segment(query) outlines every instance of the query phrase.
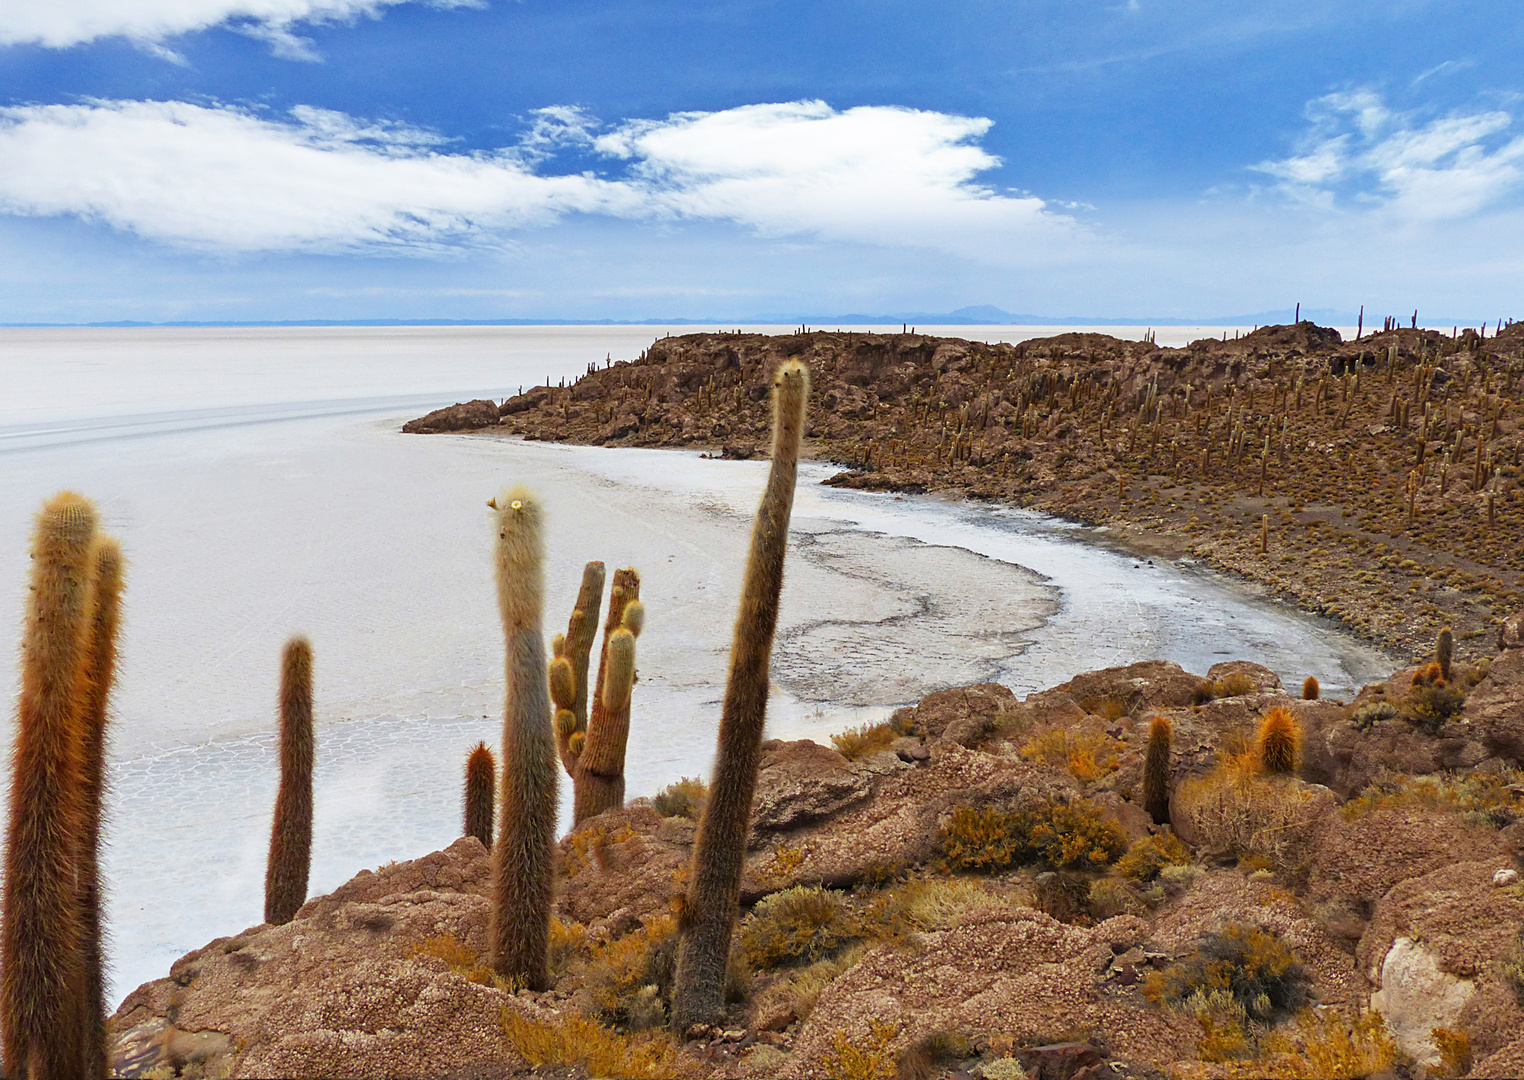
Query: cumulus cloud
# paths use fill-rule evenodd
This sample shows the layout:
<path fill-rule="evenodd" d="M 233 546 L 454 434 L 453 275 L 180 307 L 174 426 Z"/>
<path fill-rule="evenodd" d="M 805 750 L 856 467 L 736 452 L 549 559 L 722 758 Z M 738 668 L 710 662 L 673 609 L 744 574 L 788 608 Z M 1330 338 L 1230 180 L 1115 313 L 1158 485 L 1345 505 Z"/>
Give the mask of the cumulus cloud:
<path fill-rule="evenodd" d="M 501 229 L 546 222 L 568 212 L 632 213 L 640 209 L 640 196 L 624 185 L 581 175 L 541 177 L 510 155 L 442 154 L 437 136 L 406 127 L 360 123 L 341 113 L 299 108 L 292 122 L 275 122 L 238 109 L 173 102 L 102 102 L 85 105 L 16 107 L 0 110 L 0 211 L 26 215 L 79 215 L 158 241 L 211 250 L 264 251 L 383 249 L 433 251 Z"/>
<path fill-rule="evenodd" d="M 599 136 L 594 118 L 571 106 L 541 109 L 521 142 L 487 155 L 448 151 L 448 141 L 434 132 L 303 106 L 279 120 L 236 108 L 184 102 L 116 102 L 0 108 L 0 211 L 24 215 L 79 215 L 158 241 L 212 250 L 253 251 L 390 249 L 433 252 L 462 244 L 494 242 L 505 230 L 546 223 L 570 212 L 665 220 L 693 219 L 734 223 L 762 234 L 929 247 L 1005 261 L 1078 234 L 1073 222 L 1034 196 L 1001 194 L 974 180 L 1000 162 L 973 142 L 989 129 L 989 120 L 898 108 L 868 107 L 837 111 L 819 102 L 762 105 L 625 123 Z M 590 174 L 544 175 L 535 170 L 565 147 L 602 156 L 625 175 L 609 179 Z"/>
<path fill-rule="evenodd" d="M 1394 218 L 1411 221 L 1440 221 L 1468 216 L 1493 205 L 1524 188 L 1524 135 L 1511 135 L 1515 118 L 1503 111 L 1460 112 L 1428 120 L 1390 109 L 1378 93 L 1365 89 L 1326 95 L 1308 104 L 1309 129 L 1292 157 L 1261 163 L 1254 168 L 1277 179 L 1281 190 L 1299 200 L 1333 209 L 1343 200 L 1388 211 Z"/>
<path fill-rule="evenodd" d="M 277 53 L 295 59 L 316 59 L 310 43 L 296 35 L 292 28 L 300 24 L 349 21 L 361 16 L 378 16 L 384 8 L 417 0 L 0 0 L 0 45 L 37 44 L 53 48 L 65 48 L 105 37 L 121 36 L 142 42 L 158 42 L 167 38 L 224 24 L 270 42 Z M 434 7 L 481 7 L 481 0 L 427 0 Z"/>
<path fill-rule="evenodd" d="M 828 238 L 877 243 L 907 243 L 954 249 L 964 253 L 1008 241 L 1016 235 L 1059 234 L 1073 229 L 1072 219 L 1053 213 L 1040 197 L 1000 194 L 974 180 L 1001 162 L 973 142 L 990 129 L 991 120 L 895 107 L 857 107 L 838 112 L 820 100 L 738 107 L 719 112 L 677 114 L 662 121 L 632 121 L 595 140 L 599 151 L 633 161 L 632 175 L 650 191 L 653 202 L 674 215 L 735 221 L 767 235 L 810 233 Z"/>

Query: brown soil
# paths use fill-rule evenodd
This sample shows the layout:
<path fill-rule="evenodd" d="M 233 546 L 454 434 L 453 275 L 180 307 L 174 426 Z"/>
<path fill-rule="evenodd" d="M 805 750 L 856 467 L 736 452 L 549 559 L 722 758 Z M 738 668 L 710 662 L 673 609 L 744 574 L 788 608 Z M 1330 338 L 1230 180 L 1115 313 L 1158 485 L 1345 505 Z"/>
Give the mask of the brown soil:
<path fill-rule="evenodd" d="M 813 373 L 808 452 L 844 466 L 828 483 L 869 490 L 950 492 L 1020 505 L 1111 530 L 1118 540 L 1152 556 L 1190 556 L 1245 577 L 1386 647 L 1426 656 L 1440 627 L 1453 625 L 1460 656 L 1490 653 L 1496 623 L 1524 601 L 1524 494 L 1520 487 L 1524 323 L 1489 339 L 1400 328 L 1344 343 L 1335 331 L 1305 323 L 1264 328 L 1232 342 L 1204 339 L 1177 350 L 1078 332 L 1011 345 L 912 335 L 816 332 L 786 336 L 696 334 L 658 340 L 637 360 L 596 368 L 568 386 L 537 387 L 500 405 L 496 424 L 466 423 L 460 405 L 410 423 L 411 431 L 469 429 L 581 444 L 707 448 L 731 458 L 766 453 L 771 371 L 786 357 L 800 357 Z"/>

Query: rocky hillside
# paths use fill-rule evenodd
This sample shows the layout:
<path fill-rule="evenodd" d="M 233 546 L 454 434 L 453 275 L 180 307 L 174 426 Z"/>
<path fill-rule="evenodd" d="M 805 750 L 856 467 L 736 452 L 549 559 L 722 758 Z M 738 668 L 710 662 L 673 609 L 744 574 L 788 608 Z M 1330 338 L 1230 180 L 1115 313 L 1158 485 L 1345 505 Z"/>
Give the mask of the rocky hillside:
<path fill-rule="evenodd" d="M 330 895 L 310 900 L 287 926 L 259 925 L 207 944 L 129 995 L 110 1022 L 121 1076 L 454 1076 L 934 1077 L 995 1080 L 1195 1076 L 1521 1076 L 1524 1067 L 1524 615 L 1505 623 L 1501 654 L 1471 663 L 1405 668 L 1346 703 L 1289 696 L 1271 671 L 1250 663 L 1221 664 L 1198 676 L 1163 661 L 1088 673 L 1021 701 L 995 684 L 937 692 L 878 727 L 841 734 L 830 748 L 806 741 L 767 743 L 755 802 L 727 1024 L 674 1035 L 664 1032 L 679 897 L 705 792 L 692 781 L 594 818 L 560 842 L 553 989 L 538 995 L 501 983 L 487 969 L 488 853 L 473 837 L 415 861 L 363 872 Z M 1146 747 L 1160 717 L 1172 724 L 1166 825 L 1142 807 Z M 1297 740 L 1292 774 L 1271 773 L 1266 715 Z"/>
<path fill-rule="evenodd" d="M 501 404 L 480 400 L 437 411 L 405 425 L 412 432 L 474 431 L 611 446 L 690 446 L 744 459 L 765 447 L 771 372 L 784 357 L 801 357 L 812 371 L 811 453 L 844 467 L 832 483 L 875 491 L 951 491 L 1018 504 L 1108 528 L 1149 553 L 1191 556 L 1258 581 L 1305 608 L 1329 614 L 1370 639 L 1412 655 L 1422 654 L 1441 625 L 1453 624 L 1463 657 L 1487 654 L 1500 616 L 1524 603 L 1524 490 L 1519 481 L 1524 442 L 1524 323 L 1489 338 L 1400 329 L 1344 343 L 1337 332 L 1305 322 L 1263 329 L 1234 341 L 1206 339 L 1177 350 L 1078 332 L 1006 346 L 924 336 L 821 332 L 784 336 L 697 334 L 659 340 L 637 361 L 597 367 L 570 385 L 537 387 Z"/>

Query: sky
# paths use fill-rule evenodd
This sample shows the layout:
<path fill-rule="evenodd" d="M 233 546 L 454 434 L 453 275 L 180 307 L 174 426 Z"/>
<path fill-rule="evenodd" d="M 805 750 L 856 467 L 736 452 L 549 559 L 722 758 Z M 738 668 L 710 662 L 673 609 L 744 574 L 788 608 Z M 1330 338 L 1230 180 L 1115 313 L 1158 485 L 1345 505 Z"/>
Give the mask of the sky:
<path fill-rule="evenodd" d="M 1002 0 L 766 2 L 756 0 L 0 0 L 0 322 L 363 319 L 714 319 L 949 311 L 982 304 L 1033 317 L 1225 319 L 1304 309 L 1468 323 L 1524 316 L 1524 5 L 1496 0 L 1460 5 L 1414 0 Z"/>

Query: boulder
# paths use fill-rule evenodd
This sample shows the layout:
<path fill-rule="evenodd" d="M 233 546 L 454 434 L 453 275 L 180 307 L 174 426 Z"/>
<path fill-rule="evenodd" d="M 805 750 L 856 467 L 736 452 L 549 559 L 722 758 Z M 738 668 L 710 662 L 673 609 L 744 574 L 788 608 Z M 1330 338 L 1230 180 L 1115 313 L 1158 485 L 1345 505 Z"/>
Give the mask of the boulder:
<path fill-rule="evenodd" d="M 1088 711 L 1095 711 L 1104 702 L 1117 702 L 1130 713 L 1145 708 L 1167 708 L 1188 706 L 1198 699 L 1202 683 L 1200 678 L 1185 671 L 1176 663 L 1165 661 L 1146 661 L 1082 674 L 1054 689 L 1069 693 Z"/>
<path fill-rule="evenodd" d="M 1524 609 L 1505 618 L 1499 626 L 1497 644 L 1500 651 L 1524 649 Z"/>
<path fill-rule="evenodd" d="M 1400 882 L 1428 874 L 1458 861 L 1495 860 L 1499 866 L 1507 863 L 1506 848 L 1497 830 L 1465 823 L 1457 813 L 1437 808 L 1392 806 L 1379 807 L 1352 818 L 1342 812 L 1330 816 L 1318 838 L 1308 888 L 1316 900 L 1344 899 L 1367 911 Z"/>
<path fill-rule="evenodd" d="M 1461 719 L 1489 753 L 1517 766 L 1524 766 L 1524 648 L 1511 647 L 1494 660 L 1486 677 L 1471 690 L 1467 696 Z"/>
<path fill-rule="evenodd" d="M 866 798 L 872 788 L 868 770 L 855 768 L 852 762 L 835 750 L 809 740 L 790 741 L 771 740 L 762 744 L 762 754 L 752 806 L 752 846 L 760 844 L 767 834 L 789 830 L 831 815 Z"/>
<path fill-rule="evenodd" d="M 929 738 L 946 735 L 961 743 L 969 742 L 979 733 L 987 734 L 999 714 L 1015 706 L 1016 698 L 1010 689 L 997 683 L 984 684 L 935 692 L 923 698 L 910 714 L 911 725 L 904 729 Z"/>
<path fill-rule="evenodd" d="M 1252 681 L 1256 692 L 1271 692 L 1283 690 L 1282 680 L 1274 671 L 1262 665 L 1247 661 L 1227 661 L 1211 665 L 1205 677 L 1214 682 L 1232 677 Z"/>
<path fill-rule="evenodd" d="M 1401 936 L 1391 945 L 1381 962 L 1378 978 L 1381 988 L 1371 995 L 1370 1007 L 1380 1012 L 1398 1048 L 1426 1068 L 1439 1064 L 1441 1054 L 1434 1044 L 1431 1033 L 1436 1028 L 1457 1029 L 1462 1010 L 1475 989 L 1474 983 L 1441 971 L 1433 953 L 1409 938 Z"/>
<path fill-rule="evenodd" d="M 434 433 L 473 430 L 496 425 L 499 418 L 499 407 L 489 400 L 478 399 L 463 403 L 459 403 L 433 411 L 420 418 L 408 422 L 403 425 L 403 431 L 409 433 Z"/>

